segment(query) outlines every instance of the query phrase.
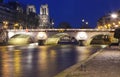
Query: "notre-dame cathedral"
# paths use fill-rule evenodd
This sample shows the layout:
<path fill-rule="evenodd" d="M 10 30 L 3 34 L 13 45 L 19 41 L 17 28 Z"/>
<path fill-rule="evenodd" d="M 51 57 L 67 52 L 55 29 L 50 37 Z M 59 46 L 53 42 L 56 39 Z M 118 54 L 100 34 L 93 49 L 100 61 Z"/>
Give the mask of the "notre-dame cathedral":
<path fill-rule="evenodd" d="M 40 18 L 39 23 L 39 28 L 53 28 L 53 23 L 54 23 L 51 19 L 50 21 L 49 13 L 49 9 L 47 4 L 43 5 L 40 6 L 40 11 L 39 18 L 40 16 L 39 20 Z M 29 14 L 29 12 L 35 12 L 36 14 L 36 7 L 35 9 L 34 5 L 28 5 L 27 8 L 27 14 Z"/>
<path fill-rule="evenodd" d="M 6 13 L 2 13 L 2 11 L 0 11 L 1 12 L 0 15 L 1 19 L 0 17 L 0 22 L 2 22 L 4 20 L 8 21 L 12 24 L 14 24 L 13 19 L 16 23 L 17 19 L 16 18 L 18 17 L 15 17 L 16 13 L 15 15 L 16 11 L 20 12 L 21 16 L 23 12 L 24 14 L 26 12 L 27 15 L 26 16 L 30 14 L 31 12 L 35 13 L 35 15 L 39 20 L 39 21 L 36 28 L 53 28 L 54 23 L 53 20 L 50 19 L 49 13 L 49 9 L 47 4 L 42 4 L 40 7 L 40 13 L 38 14 L 36 13 L 36 9 L 35 5 L 29 5 L 29 3 L 26 7 L 25 5 L 26 9 L 23 9 L 22 5 L 20 4 L 18 4 L 20 3 L 15 0 L 8 0 L 11 2 L 7 4 L 9 5 L 8 7 L 6 4 L 2 3 L 0 5 L 2 8 L 0 8 L 1 9 Z M 6 12 L 10 10 L 13 11 L 14 8 L 15 12 L 13 14 L 12 12 L 10 13 Z M 19 23 L 22 24 L 26 26 L 24 23 L 24 22 L 28 21 L 26 20 L 27 21 L 21 20 L 23 22 Z M 3 0 L 0 1 L 1 2 L 3 2 Z M 13 6 L 14 3 L 15 6 Z"/>

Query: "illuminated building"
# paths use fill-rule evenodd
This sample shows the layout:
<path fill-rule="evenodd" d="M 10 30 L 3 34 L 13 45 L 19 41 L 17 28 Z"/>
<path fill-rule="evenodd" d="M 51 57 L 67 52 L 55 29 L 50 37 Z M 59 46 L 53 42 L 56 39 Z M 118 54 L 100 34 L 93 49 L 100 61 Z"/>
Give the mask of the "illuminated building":
<path fill-rule="evenodd" d="M 18 13 L 22 13 L 23 11 L 23 10 L 19 3 L 17 2 L 11 2 L 7 3 L 0 3 L 0 25 L 1 27 L 4 23 L 2 22 L 8 22 L 9 27 L 11 27 L 11 25 L 13 25 L 16 21 L 17 23 L 18 18 L 17 20 L 17 15 Z"/>
<path fill-rule="evenodd" d="M 120 11 L 117 11 L 113 13 L 110 13 L 98 19 L 97 24 L 97 28 L 100 29 L 114 29 L 118 27 L 120 27 Z"/>
<path fill-rule="evenodd" d="M 49 13 L 48 5 L 46 3 L 45 5 L 41 5 L 40 10 L 40 23 L 39 27 L 42 28 L 52 28 L 53 22 L 54 21 L 50 22 Z"/>
<path fill-rule="evenodd" d="M 27 5 L 26 11 L 28 15 L 30 12 L 32 12 L 36 13 L 36 9 L 34 5 Z"/>
<path fill-rule="evenodd" d="M 40 10 L 40 14 L 37 14 L 36 11 L 36 7 L 33 5 L 28 5 L 26 6 L 25 4 L 25 7 L 20 4 L 18 3 L 20 2 L 14 1 L 10 1 L 12 2 L 4 3 L 0 3 L 0 27 L 4 26 L 4 23 L 2 22 L 8 22 L 7 27 L 5 28 L 9 28 L 13 29 L 15 26 L 13 25 L 18 24 L 18 27 L 16 28 L 20 28 L 22 26 L 24 28 L 53 28 L 54 23 L 53 20 L 51 20 L 49 16 L 49 11 L 48 6 L 47 4 L 43 5 L 41 5 Z"/>

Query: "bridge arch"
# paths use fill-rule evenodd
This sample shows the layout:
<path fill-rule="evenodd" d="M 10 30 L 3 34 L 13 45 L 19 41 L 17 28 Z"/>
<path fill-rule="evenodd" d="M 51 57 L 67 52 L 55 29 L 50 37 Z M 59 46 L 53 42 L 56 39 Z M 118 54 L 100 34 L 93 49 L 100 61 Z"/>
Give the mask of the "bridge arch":
<path fill-rule="evenodd" d="M 98 34 L 93 36 L 89 39 L 87 41 L 86 39 L 86 44 L 92 45 L 97 44 L 104 44 L 104 45 L 112 43 L 111 42 L 111 35 L 109 34 Z"/>
<path fill-rule="evenodd" d="M 29 44 L 34 42 L 34 38 L 32 36 L 25 34 L 16 34 L 14 35 L 8 39 L 8 44 L 17 45 L 22 45 Z"/>
<path fill-rule="evenodd" d="M 52 45 L 59 44 L 64 44 L 62 43 L 67 44 L 74 42 L 76 42 L 76 40 L 73 36 L 72 38 L 68 33 L 58 33 L 48 38 L 45 42 L 45 44 L 49 45 L 47 44 L 54 44 Z"/>

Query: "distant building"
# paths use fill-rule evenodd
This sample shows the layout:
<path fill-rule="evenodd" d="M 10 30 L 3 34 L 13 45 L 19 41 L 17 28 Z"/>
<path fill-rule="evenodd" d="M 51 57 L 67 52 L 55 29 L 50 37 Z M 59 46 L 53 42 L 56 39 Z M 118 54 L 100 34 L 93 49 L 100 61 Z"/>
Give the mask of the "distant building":
<path fill-rule="evenodd" d="M 16 11 L 12 9 L 7 5 L 6 4 L 0 3 L 0 26 L 2 26 L 4 21 L 9 21 L 9 23 L 13 23 L 16 19 L 15 20 L 15 15 Z"/>
<path fill-rule="evenodd" d="M 8 28 L 14 28 L 16 26 L 17 27 L 24 26 L 25 28 L 26 24 L 26 23 L 28 23 L 26 20 L 27 16 L 25 11 L 27 10 L 23 10 L 23 8 L 20 3 L 19 5 L 19 2 L 15 1 L 11 1 L 7 3 L 0 3 L 0 26 L 3 27 L 4 27 L 5 24 L 7 27 Z"/>
<path fill-rule="evenodd" d="M 6 3 L 0 3 L 0 26 L 2 26 L 5 24 L 2 22 L 7 22 L 7 24 L 8 28 L 12 28 L 16 25 L 14 24 L 19 24 L 16 26 L 22 26 L 24 28 L 53 28 L 53 23 L 54 25 L 53 19 L 50 19 L 49 15 L 49 11 L 48 6 L 47 4 L 43 5 L 41 5 L 40 10 L 40 14 L 38 14 L 36 13 L 36 9 L 34 5 L 27 5 L 26 8 L 22 8 L 24 7 L 16 1 L 12 1 L 12 0 L 10 2 Z"/>
<path fill-rule="evenodd" d="M 10 8 L 17 11 L 18 12 L 23 12 L 23 8 L 21 4 L 19 2 L 15 1 L 12 1 L 8 2 L 9 9 Z"/>
<path fill-rule="evenodd" d="M 31 12 L 36 13 L 36 9 L 34 5 L 27 5 L 26 12 L 28 14 Z"/>
<path fill-rule="evenodd" d="M 51 22 L 50 23 L 49 13 L 49 9 L 47 4 L 44 5 L 41 5 L 40 10 L 40 23 L 39 28 L 52 28 L 53 26 L 52 27 L 53 23 L 52 25 L 53 21 Z"/>
<path fill-rule="evenodd" d="M 120 27 L 120 10 L 118 11 L 117 11 L 114 13 L 118 16 L 115 18 L 112 17 L 112 13 L 110 13 L 106 15 L 105 15 L 102 17 L 98 19 L 97 23 L 97 27 L 95 28 L 102 29 L 113 29 L 119 27 Z"/>
<path fill-rule="evenodd" d="M 21 25 L 23 28 L 29 27 L 30 29 L 29 24 L 33 23 L 31 24 L 33 25 L 35 22 L 34 23 L 31 22 L 33 18 L 34 21 L 35 17 L 33 16 L 36 16 L 37 18 L 36 10 L 34 5 L 30 5 L 25 8 L 27 9 L 23 9 L 23 5 L 22 7 L 20 3 L 19 5 L 19 2 L 13 1 L 11 1 L 7 3 L 0 3 L 0 26 L 3 27 L 4 27 L 6 21 L 8 27 L 6 28 L 12 28 L 17 27 L 18 29 Z M 33 15 L 30 17 L 29 14 L 30 12 L 34 12 L 36 14 L 34 15 Z M 32 19 L 27 19 L 29 18 L 31 18 Z"/>

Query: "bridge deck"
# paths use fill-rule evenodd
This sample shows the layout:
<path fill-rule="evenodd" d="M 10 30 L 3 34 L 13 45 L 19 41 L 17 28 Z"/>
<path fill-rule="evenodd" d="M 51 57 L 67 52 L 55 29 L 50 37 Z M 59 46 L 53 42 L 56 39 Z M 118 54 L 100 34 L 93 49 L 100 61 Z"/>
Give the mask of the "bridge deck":
<path fill-rule="evenodd" d="M 78 31 L 83 32 L 112 32 L 116 29 L 16 29 L 18 30 L 11 29 L 6 30 L 9 32 L 10 31 L 22 31 L 35 32 L 40 32 L 38 31 L 42 32 L 40 31 L 48 32 L 46 31 L 51 32 L 66 32 L 64 31 L 71 32 L 80 32 Z"/>

